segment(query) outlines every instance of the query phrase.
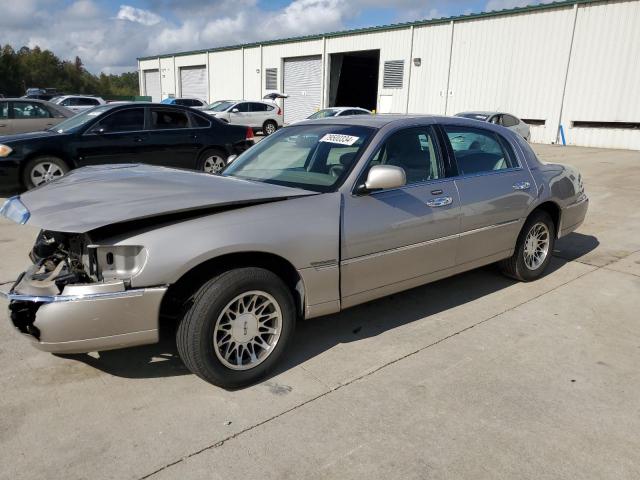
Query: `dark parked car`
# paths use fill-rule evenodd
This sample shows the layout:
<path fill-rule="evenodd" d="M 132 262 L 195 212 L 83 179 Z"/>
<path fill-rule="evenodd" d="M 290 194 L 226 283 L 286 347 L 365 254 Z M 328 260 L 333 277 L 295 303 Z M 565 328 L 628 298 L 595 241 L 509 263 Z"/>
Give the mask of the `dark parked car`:
<path fill-rule="evenodd" d="M 163 166 L 193 169 L 216 174 L 224 168 L 229 155 L 241 153 L 253 144 L 253 132 L 245 127 L 229 125 L 186 107 L 155 104 L 122 104 L 118 105 L 102 105 L 72 117 L 50 129 L 40 132 L 0 137 L 0 182 L 3 187 L 24 187 L 30 189 L 62 176 L 71 169 L 88 165 L 116 163 L 145 163 Z"/>

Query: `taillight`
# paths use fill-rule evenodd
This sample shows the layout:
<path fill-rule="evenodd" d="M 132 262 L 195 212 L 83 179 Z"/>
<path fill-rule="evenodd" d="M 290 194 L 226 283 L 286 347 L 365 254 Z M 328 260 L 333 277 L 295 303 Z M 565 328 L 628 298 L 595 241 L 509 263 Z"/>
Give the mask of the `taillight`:
<path fill-rule="evenodd" d="M 278 107 L 277 114 L 279 117 L 282 113 L 282 111 L 280 107 Z"/>
<path fill-rule="evenodd" d="M 254 135 L 253 130 L 251 127 L 248 127 L 246 132 L 246 136 L 245 139 L 248 140 L 252 140 L 254 139 Z"/>

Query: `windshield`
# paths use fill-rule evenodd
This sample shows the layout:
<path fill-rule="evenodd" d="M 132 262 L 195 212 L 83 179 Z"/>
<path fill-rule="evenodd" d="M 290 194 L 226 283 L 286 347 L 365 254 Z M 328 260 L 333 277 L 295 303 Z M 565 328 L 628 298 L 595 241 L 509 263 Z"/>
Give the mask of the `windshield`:
<path fill-rule="evenodd" d="M 224 171 L 222 175 L 293 187 L 319 192 L 328 192 L 334 190 L 346 177 L 357 160 L 375 129 L 351 125 L 305 125 L 303 126 L 290 126 L 273 134 L 245 152 Z"/>
<path fill-rule="evenodd" d="M 230 107 L 234 105 L 235 105 L 236 102 L 230 101 L 216 101 L 206 107 L 205 110 L 207 110 L 219 112 L 226 110 Z"/>
<path fill-rule="evenodd" d="M 324 109 L 317 112 L 308 117 L 308 119 L 315 119 L 331 117 L 336 116 L 338 112 L 337 110 L 328 109 Z"/>
<path fill-rule="evenodd" d="M 488 119 L 489 115 L 485 114 L 475 113 L 461 113 L 456 115 L 456 116 L 464 118 L 474 119 L 476 120 L 485 121 Z"/>
<path fill-rule="evenodd" d="M 113 107 L 108 105 L 102 105 L 85 111 L 67 119 L 51 128 L 50 131 L 54 131 L 58 133 L 67 133 L 82 126 Z"/>

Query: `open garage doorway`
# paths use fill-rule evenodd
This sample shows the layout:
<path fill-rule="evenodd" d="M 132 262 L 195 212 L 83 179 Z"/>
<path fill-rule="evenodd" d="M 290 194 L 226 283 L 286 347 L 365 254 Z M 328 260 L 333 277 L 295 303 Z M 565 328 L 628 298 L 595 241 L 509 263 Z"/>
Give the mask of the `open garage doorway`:
<path fill-rule="evenodd" d="M 330 59 L 329 95 L 328 102 L 329 107 L 340 106 L 360 107 L 370 110 L 376 109 L 377 99 L 379 66 L 380 50 L 369 50 L 368 51 L 346 52 L 331 54 Z"/>

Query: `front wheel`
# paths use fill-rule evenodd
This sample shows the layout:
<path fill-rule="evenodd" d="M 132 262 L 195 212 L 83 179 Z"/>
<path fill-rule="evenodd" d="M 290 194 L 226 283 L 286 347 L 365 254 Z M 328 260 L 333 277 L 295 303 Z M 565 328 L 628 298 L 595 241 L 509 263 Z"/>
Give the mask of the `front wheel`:
<path fill-rule="evenodd" d="M 221 150 L 217 149 L 211 149 L 203 153 L 200 157 L 199 168 L 206 173 L 215 174 L 219 174 L 226 167 L 228 155 Z"/>
<path fill-rule="evenodd" d="M 23 184 L 28 190 L 50 182 L 65 175 L 69 171 L 69 167 L 62 159 L 51 156 L 42 156 L 31 159 L 24 168 L 23 175 Z"/>
<path fill-rule="evenodd" d="M 521 281 L 531 281 L 540 277 L 550 262 L 555 242 L 556 231 L 554 223 L 547 212 L 539 210 L 532 213 L 525 223 L 519 235 L 513 256 L 499 263 L 501 269 L 504 274 Z"/>
<path fill-rule="evenodd" d="M 225 272 L 204 284 L 190 300 L 189 307 L 179 325 L 176 337 L 179 354 L 187 367 L 205 381 L 224 388 L 236 388 L 248 385 L 260 379 L 274 366 L 285 350 L 293 334 L 295 326 L 295 308 L 291 292 L 279 277 L 270 271 L 259 268 L 240 268 Z"/>

